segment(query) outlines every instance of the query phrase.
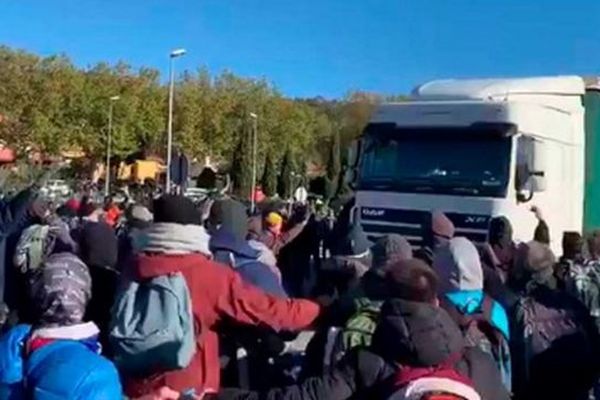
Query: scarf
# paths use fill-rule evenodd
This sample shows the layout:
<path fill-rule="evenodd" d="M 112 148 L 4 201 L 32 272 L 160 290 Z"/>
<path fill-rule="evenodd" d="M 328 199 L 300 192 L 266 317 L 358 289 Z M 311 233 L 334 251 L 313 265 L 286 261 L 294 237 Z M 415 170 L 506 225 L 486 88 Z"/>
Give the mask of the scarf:
<path fill-rule="evenodd" d="M 212 255 L 209 249 L 209 241 L 210 237 L 202 226 L 198 225 L 186 225 L 171 223 L 154 223 L 144 231 L 145 241 L 143 245 L 142 252 L 167 254 L 176 255 L 194 253 L 200 253 L 208 256 Z"/>

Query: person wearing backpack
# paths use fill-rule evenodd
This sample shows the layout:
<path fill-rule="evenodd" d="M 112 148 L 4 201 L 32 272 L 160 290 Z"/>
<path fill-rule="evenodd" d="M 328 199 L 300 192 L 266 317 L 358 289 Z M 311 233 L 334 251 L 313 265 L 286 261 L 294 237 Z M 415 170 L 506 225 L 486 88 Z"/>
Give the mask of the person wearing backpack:
<path fill-rule="evenodd" d="M 0 201 L 0 332 L 6 323 L 10 324 L 19 316 L 15 314 L 19 305 L 20 289 L 16 283 L 15 271 L 12 267 L 14 254 L 17 243 L 23 231 L 31 225 L 42 222 L 48 216 L 48 210 L 44 203 L 38 200 L 39 187 L 50 174 L 45 174 L 39 181 L 30 187 L 20 192 L 10 199 Z"/>
<path fill-rule="evenodd" d="M 517 277 L 513 280 L 520 290 L 522 296 L 515 310 L 512 348 L 514 371 L 514 386 L 515 399 L 587 399 L 590 390 L 597 380 L 600 364 L 600 344 L 598 332 L 586 308 L 578 300 L 559 288 L 554 272 L 555 257 L 547 245 L 532 241 L 519 247 L 516 265 L 513 272 Z"/>
<path fill-rule="evenodd" d="M 28 399 L 45 400 L 65 399 L 84 400 L 122 400 L 122 392 L 117 370 L 111 362 L 100 355 L 101 347 L 98 341 L 99 328 L 93 323 L 84 321 L 85 310 L 91 296 L 91 278 L 86 265 L 72 253 L 56 253 L 47 258 L 40 268 L 29 276 L 27 292 L 34 307 L 35 320 L 33 325 L 18 325 L 0 337 L 0 400 L 24 400 Z"/>
<path fill-rule="evenodd" d="M 230 321 L 248 325 L 268 327 L 276 331 L 283 330 L 297 331 L 310 327 L 321 312 L 320 306 L 308 300 L 282 299 L 268 294 L 252 285 L 246 283 L 238 273 L 211 260 L 208 235 L 201 225 L 201 215 L 190 200 L 182 196 L 165 195 L 153 202 L 154 222 L 145 232 L 146 245 L 124 274 L 130 277 L 117 297 L 113 311 L 111 338 L 115 359 L 123 374 L 126 392 L 131 397 L 139 397 L 166 386 L 178 392 L 199 394 L 219 391 L 220 386 L 219 343 L 217 331 L 221 322 Z M 157 326 L 164 335 L 155 335 Z"/>
<path fill-rule="evenodd" d="M 461 331 L 446 312 L 438 304 L 438 279 L 434 271 L 421 260 L 412 259 L 396 262 L 388 266 L 385 277 L 390 297 L 382 306 L 380 318 L 370 347 L 355 347 L 330 371 L 319 376 L 309 378 L 300 384 L 281 388 L 273 388 L 266 392 L 252 392 L 229 388 L 219 393 L 217 399 L 230 400 L 235 399 L 244 400 L 317 400 L 376 399 L 413 400 L 411 393 L 419 392 L 424 396 L 440 392 L 444 399 L 509 400 L 511 396 L 501 382 L 501 378 L 492 359 L 478 348 L 466 347 Z"/>
<path fill-rule="evenodd" d="M 400 235 L 392 234 L 382 237 L 370 248 L 366 247 L 366 240 L 352 240 L 352 237 L 360 238 L 365 234 L 361 229 L 352 228 L 345 240 L 347 248 L 345 253 L 355 253 L 356 255 L 336 256 L 336 260 L 323 263 L 324 267 L 331 262 L 335 262 L 346 274 L 351 270 L 363 270 L 358 284 L 351 288 L 330 306 L 327 321 L 321 325 L 328 328 L 317 331 L 307 349 L 307 357 L 306 368 L 309 375 L 321 374 L 333 368 L 340 359 L 353 347 L 370 345 L 373 333 L 376 327 L 382 303 L 389 297 L 385 278 L 386 268 L 394 262 L 411 259 L 412 255 L 412 249 L 408 241 Z M 353 264 L 360 263 L 360 267 L 343 265 L 348 263 Z"/>
<path fill-rule="evenodd" d="M 211 235 L 209 245 L 215 261 L 229 266 L 238 272 L 246 282 L 252 284 L 270 294 L 283 298 L 289 297 L 282 286 L 281 277 L 278 270 L 259 261 L 259 251 L 250 246 L 246 239 L 248 231 L 246 210 L 243 204 L 232 199 L 223 199 L 215 201 L 211 208 L 208 220 L 209 231 Z"/>
<path fill-rule="evenodd" d="M 506 312 L 503 307 L 483 291 L 484 277 L 479 254 L 474 244 L 464 237 L 455 237 L 436 251 L 433 264 L 434 268 L 440 277 L 440 304 L 461 328 L 469 345 L 480 348 L 492 356 L 495 361 L 502 376 L 504 384 L 509 391 L 512 383 L 511 371 L 509 322 Z"/>

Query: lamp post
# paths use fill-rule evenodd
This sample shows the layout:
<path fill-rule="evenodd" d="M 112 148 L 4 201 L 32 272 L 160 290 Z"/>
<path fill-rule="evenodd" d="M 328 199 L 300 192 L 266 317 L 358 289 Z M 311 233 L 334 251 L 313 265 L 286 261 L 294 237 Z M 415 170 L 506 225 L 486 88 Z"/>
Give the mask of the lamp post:
<path fill-rule="evenodd" d="M 253 133 L 252 156 L 252 179 L 251 202 L 251 213 L 254 214 L 256 206 L 255 201 L 256 184 L 257 176 L 257 136 L 258 134 L 257 129 L 258 115 L 255 113 L 250 113 L 250 117 L 253 121 Z"/>
<path fill-rule="evenodd" d="M 186 54 L 186 50 L 182 48 L 174 50 L 170 53 L 170 59 L 169 72 L 170 76 L 169 91 L 168 120 L 168 132 L 167 155 L 167 169 L 165 193 L 169 194 L 171 190 L 171 176 L 172 148 L 172 135 L 173 113 L 174 85 L 174 59 L 178 57 L 182 56 Z"/>
<path fill-rule="evenodd" d="M 113 107 L 115 102 L 120 99 L 120 95 L 110 96 L 109 101 L 108 125 L 107 140 L 106 165 L 105 188 L 105 196 L 108 196 L 110 193 L 110 172 L 111 166 L 110 162 L 111 158 L 112 136 L 112 127 L 113 111 Z"/>

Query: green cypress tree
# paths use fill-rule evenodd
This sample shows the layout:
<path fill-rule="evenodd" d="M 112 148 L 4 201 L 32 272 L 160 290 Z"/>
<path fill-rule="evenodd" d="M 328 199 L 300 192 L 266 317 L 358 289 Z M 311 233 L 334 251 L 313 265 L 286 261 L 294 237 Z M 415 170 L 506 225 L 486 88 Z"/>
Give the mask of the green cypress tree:
<path fill-rule="evenodd" d="M 329 157 L 326 171 L 327 173 L 327 185 L 326 196 L 329 201 L 338 193 L 340 175 L 342 170 L 341 163 L 341 154 L 339 133 L 337 132 L 333 134 L 331 145 L 330 144 Z"/>
<path fill-rule="evenodd" d="M 278 179 L 277 189 L 279 194 L 281 198 L 287 199 L 291 197 L 293 193 L 293 174 L 295 170 L 293 157 L 290 150 L 288 149 L 285 154 L 283 159 L 281 168 L 281 172 Z"/>
<path fill-rule="evenodd" d="M 269 153 L 266 158 L 264 171 L 262 176 L 261 183 L 263 191 L 267 196 L 271 197 L 277 194 L 277 179 L 276 166 L 272 157 Z"/>
<path fill-rule="evenodd" d="M 240 130 L 239 140 L 233 155 L 233 158 L 231 170 L 231 175 L 234 191 L 237 195 L 243 198 L 251 199 L 252 171 L 251 142 L 249 131 L 244 126 Z"/>

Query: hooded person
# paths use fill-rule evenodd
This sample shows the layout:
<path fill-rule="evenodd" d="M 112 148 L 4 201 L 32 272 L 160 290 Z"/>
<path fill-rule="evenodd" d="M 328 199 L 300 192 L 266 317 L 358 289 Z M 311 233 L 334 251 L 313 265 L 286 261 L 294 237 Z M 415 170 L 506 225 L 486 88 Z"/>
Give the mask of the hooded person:
<path fill-rule="evenodd" d="M 153 392 L 165 386 L 179 392 L 192 391 L 199 394 L 218 392 L 220 384 L 219 341 L 217 330 L 225 320 L 253 326 L 264 326 L 276 331 L 283 330 L 295 331 L 308 328 L 320 314 L 320 307 L 311 301 L 284 299 L 270 295 L 252 285 L 245 283 L 239 273 L 213 262 L 209 244 L 210 237 L 201 225 L 201 216 L 192 201 L 182 196 L 165 195 L 154 201 L 154 222 L 146 231 L 147 243 L 129 269 L 135 280 L 141 281 L 180 272 L 187 285 L 191 301 L 192 313 L 197 329 L 195 333 L 196 350 L 188 366 L 178 370 L 150 372 L 141 376 L 124 376 L 126 392 L 130 397 L 139 397 Z"/>
<path fill-rule="evenodd" d="M 453 318 L 465 332 L 472 345 L 479 346 L 486 349 L 491 344 L 493 348 L 490 352 L 494 357 L 503 376 L 503 381 L 507 388 L 511 388 L 511 373 L 509 341 L 509 321 L 505 309 L 483 291 L 484 280 L 483 271 L 478 251 L 473 243 L 462 237 L 457 237 L 450 240 L 447 245 L 437 249 L 434 258 L 433 267 L 440 277 L 440 304 Z M 472 321 L 477 321 L 477 331 L 471 335 Z M 479 333 L 484 333 L 483 337 L 479 338 Z"/>
<path fill-rule="evenodd" d="M 117 370 L 111 362 L 100 356 L 101 346 L 98 341 L 99 329 L 93 322 L 83 322 L 86 308 L 91 296 L 91 277 L 85 264 L 72 253 L 58 253 L 52 255 L 45 261 L 43 266 L 29 277 L 28 293 L 34 306 L 35 318 L 35 325 L 17 325 L 0 338 L 0 399 L 28 399 L 33 392 L 36 399 L 47 400 L 60 398 L 79 399 L 100 399 L 117 400 L 123 398 Z"/>
<path fill-rule="evenodd" d="M 71 237 L 67 224 L 59 218 L 50 217 L 43 223 L 31 225 L 23 231 L 14 249 L 13 264 L 13 272 L 10 289 L 10 293 L 14 293 L 12 297 L 15 302 L 12 308 L 12 317 L 10 323 L 25 323 L 30 324 L 34 322 L 31 299 L 27 292 L 27 280 L 41 269 L 46 259 L 55 253 L 66 252 L 77 253 L 78 247 Z"/>
<path fill-rule="evenodd" d="M 117 268 L 118 254 L 118 240 L 113 229 L 104 222 L 87 222 L 82 228 L 79 238 L 79 255 L 89 268 L 92 281 L 92 296 L 87 309 L 86 319 L 93 321 L 101 330 L 100 340 L 104 347 L 109 351 L 108 333 L 111 316 L 111 310 L 117 290 L 120 273 Z"/>
<path fill-rule="evenodd" d="M 432 266 L 435 250 L 439 247 L 445 245 L 448 241 L 454 237 L 455 231 L 454 223 L 443 213 L 439 211 L 433 211 L 430 216 L 430 220 L 425 225 L 423 236 L 423 246 L 415 253 L 415 257 L 420 259 Z"/>
<path fill-rule="evenodd" d="M 336 289 L 343 294 L 348 290 L 354 288 L 371 266 L 371 245 L 360 224 L 354 224 L 349 226 L 347 230 L 332 249 L 332 257 L 324 261 L 321 268 L 327 281 Z"/>
<path fill-rule="evenodd" d="M 600 343 L 597 330 L 587 310 L 578 300 L 559 288 L 554 272 L 555 257 L 547 245 L 534 241 L 519 246 L 513 274 L 519 275 L 516 280 L 522 285 L 522 297 L 515 311 L 513 337 L 514 392 L 517 399 L 547 398 L 552 399 L 587 399 L 590 390 L 598 379 Z"/>
<path fill-rule="evenodd" d="M 248 231 L 246 209 L 243 204 L 232 199 L 218 200 L 212 205 L 208 222 L 211 236 L 209 244 L 214 260 L 224 265 L 228 265 L 239 273 L 245 281 L 261 289 L 270 294 L 287 299 L 287 295 L 281 283 L 281 277 L 278 269 L 264 263 L 259 260 L 261 252 L 250 245 L 246 239 Z"/>
<path fill-rule="evenodd" d="M 41 222 L 48 215 L 48 210 L 37 198 L 39 186 L 35 184 L 33 186 L 20 192 L 8 200 L 0 200 L 0 329 L 15 315 L 13 311 L 19 309 L 21 297 L 20 288 L 14 282 L 14 275 L 16 271 L 12 268 L 14 252 L 18 241 L 24 229 L 33 224 Z"/>
<path fill-rule="evenodd" d="M 385 275 L 390 297 L 382 306 L 380 320 L 374 333 L 371 347 L 355 347 L 330 371 L 317 377 L 312 377 L 297 385 L 274 389 L 264 393 L 223 390 L 218 399 L 241 399 L 256 400 L 260 399 L 281 400 L 287 399 L 308 400 L 326 399 L 330 400 L 363 399 L 410 399 L 422 397 L 408 397 L 406 389 L 427 391 L 416 387 L 417 370 L 426 378 L 424 371 L 448 369 L 465 384 L 449 379 L 444 387 L 437 386 L 434 390 L 442 390 L 444 394 L 459 394 L 452 391 L 461 385 L 463 399 L 507 400 L 511 397 L 501 382 L 500 376 L 492 360 L 477 348 L 467 347 L 460 330 L 447 313 L 437 305 L 438 280 L 434 271 L 421 260 L 412 259 L 395 262 L 387 266 Z M 400 382 L 411 374 L 415 378 Z M 396 392 L 404 390 L 404 394 Z"/>

